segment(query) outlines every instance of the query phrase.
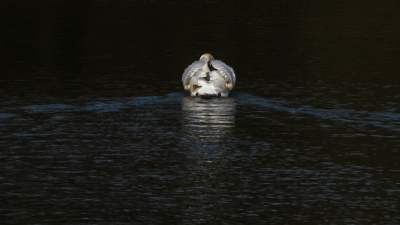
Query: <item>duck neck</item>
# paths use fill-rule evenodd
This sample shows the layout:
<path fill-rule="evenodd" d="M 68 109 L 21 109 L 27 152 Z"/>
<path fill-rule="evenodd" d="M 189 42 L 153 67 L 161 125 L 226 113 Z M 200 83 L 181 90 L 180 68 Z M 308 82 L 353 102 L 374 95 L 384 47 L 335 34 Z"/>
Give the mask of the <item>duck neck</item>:
<path fill-rule="evenodd" d="M 208 61 L 203 67 L 202 70 L 206 72 L 210 72 L 210 69 L 208 65 Z"/>

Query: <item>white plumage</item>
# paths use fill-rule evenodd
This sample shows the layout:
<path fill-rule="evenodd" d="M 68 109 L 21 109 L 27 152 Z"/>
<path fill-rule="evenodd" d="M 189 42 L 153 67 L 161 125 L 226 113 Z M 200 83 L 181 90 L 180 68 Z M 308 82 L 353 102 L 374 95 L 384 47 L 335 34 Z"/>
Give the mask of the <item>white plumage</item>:
<path fill-rule="evenodd" d="M 201 56 L 199 61 L 196 61 L 186 68 L 182 76 L 182 80 L 183 84 L 185 90 L 190 92 L 191 96 L 220 96 L 227 97 L 229 93 L 233 88 L 235 84 L 236 80 L 235 74 L 233 69 L 229 66 L 219 60 L 215 60 L 211 54 L 205 54 Z"/>

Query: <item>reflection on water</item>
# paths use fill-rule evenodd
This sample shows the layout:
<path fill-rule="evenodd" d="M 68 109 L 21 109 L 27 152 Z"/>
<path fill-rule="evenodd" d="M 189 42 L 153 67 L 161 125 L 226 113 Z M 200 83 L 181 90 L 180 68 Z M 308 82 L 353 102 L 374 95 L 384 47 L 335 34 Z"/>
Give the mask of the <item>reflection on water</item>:
<path fill-rule="evenodd" d="M 228 168 L 230 151 L 233 145 L 232 140 L 232 132 L 235 126 L 236 100 L 232 98 L 202 98 L 187 96 L 182 97 L 182 119 L 181 119 L 183 139 L 187 159 L 186 164 L 189 171 L 189 175 L 185 181 L 185 185 L 190 192 L 192 201 L 184 203 L 184 209 L 186 218 L 193 221 L 213 221 L 215 214 L 207 212 L 214 206 L 221 204 L 223 194 L 218 189 L 221 184 L 220 180 L 225 180 L 229 170 Z"/>
<path fill-rule="evenodd" d="M 226 154 L 225 150 L 233 143 L 229 143 L 229 141 L 232 136 L 232 131 L 235 126 L 235 109 L 236 103 L 234 98 L 213 98 L 209 99 L 205 98 L 200 98 L 185 96 L 182 100 L 182 117 L 181 121 L 182 125 L 182 131 L 184 135 L 183 139 L 188 142 L 190 152 L 189 157 L 193 157 L 200 162 L 210 162 L 214 159 L 218 159 L 220 155 Z"/>
<path fill-rule="evenodd" d="M 190 127 L 193 132 L 196 132 L 196 136 L 205 137 L 208 141 L 213 140 L 218 142 L 223 141 L 223 137 L 228 135 L 226 133 L 230 131 L 229 127 L 230 128 L 235 127 L 235 116 L 234 118 L 236 104 L 235 99 L 231 98 L 196 98 L 185 96 L 182 100 L 182 113 L 183 111 L 182 125 L 185 127 Z"/>

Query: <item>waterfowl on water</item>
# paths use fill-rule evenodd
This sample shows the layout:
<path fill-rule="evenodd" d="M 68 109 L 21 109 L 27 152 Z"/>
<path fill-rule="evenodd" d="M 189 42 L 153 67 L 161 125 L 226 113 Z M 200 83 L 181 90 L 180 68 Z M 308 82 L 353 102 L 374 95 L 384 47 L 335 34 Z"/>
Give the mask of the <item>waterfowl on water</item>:
<path fill-rule="evenodd" d="M 190 92 L 191 96 L 218 96 L 227 97 L 229 93 L 233 88 L 235 84 L 236 80 L 235 74 L 233 69 L 229 66 L 219 60 L 215 60 L 211 54 L 206 53 L 201 56 L 199 60 L 194 62 L 189 66 L 185 70 L 182 76 L 182 80 L 183 84 L 185 90 Z"/>

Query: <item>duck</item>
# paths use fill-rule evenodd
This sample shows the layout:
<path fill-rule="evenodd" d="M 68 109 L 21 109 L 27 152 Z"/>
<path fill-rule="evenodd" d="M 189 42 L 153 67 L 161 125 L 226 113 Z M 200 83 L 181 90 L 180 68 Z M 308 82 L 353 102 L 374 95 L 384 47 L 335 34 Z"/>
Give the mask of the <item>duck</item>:
<path fill-rule="evenodd" d="M 235 85 L 236 80 L 236 76 L 233 68 L 227 65 L 223 62 L 215 59 L 210 53 L 206 53 L 201 56 L 199 60 L 194 62 L 185 69 L 182 77 L 182 81 L 184 89 L 189 92 L 191 96 L 196 96 L 209 97 L 213 96 L 224 97 L 228 97 L 229 93 Z"/>

